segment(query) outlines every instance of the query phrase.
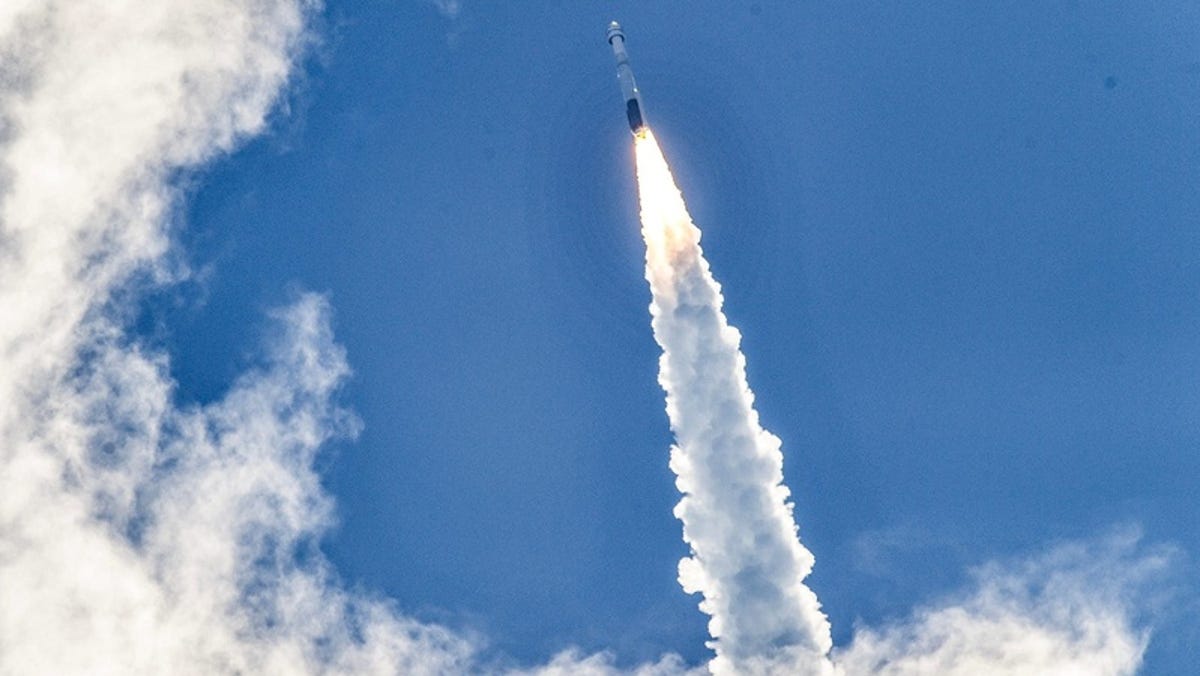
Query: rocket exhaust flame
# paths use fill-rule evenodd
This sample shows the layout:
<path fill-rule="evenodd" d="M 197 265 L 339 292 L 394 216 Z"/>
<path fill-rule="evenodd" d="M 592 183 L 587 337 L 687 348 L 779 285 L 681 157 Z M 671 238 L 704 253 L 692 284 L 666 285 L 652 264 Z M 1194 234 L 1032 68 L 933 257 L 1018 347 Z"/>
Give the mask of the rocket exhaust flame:
<path fill-rule="evenodd" d="M 813 591 L 802 583 L 815 562 L 811 553 L 801 545 L 783 477 L 780 441 L 760 426 L 746 378 L 739 331 L 729 325 L 722 311 L 723 299 L 699 245 L 700 231 L 692 222 L 653 133 L 647 129 L 635 139 L 642 231 L 646 244 L 646 274 L 653 296 L 650 308 L 655 339 L 662 348 L 659 381 L 666 393 L 668 415 L 676 440 L 669 462 L 683 496 L 673 512 L 683 522 L 684 538 L 693 552 L 679 564 L 679 580 L 685 591 L 704 594 L 700 608 L 710 616 L 709 629 L 716 657 L 709 665 L 714 674 L 832 674 L 830 626 Z"/>

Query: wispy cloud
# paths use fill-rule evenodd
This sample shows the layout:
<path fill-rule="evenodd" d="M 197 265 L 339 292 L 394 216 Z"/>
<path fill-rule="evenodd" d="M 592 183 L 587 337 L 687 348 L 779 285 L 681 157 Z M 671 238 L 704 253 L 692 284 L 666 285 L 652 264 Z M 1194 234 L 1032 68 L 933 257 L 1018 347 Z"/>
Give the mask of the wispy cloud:
<path fill-rule="evenodd" d="M 434 6 L 442 16 L 448 19 L 456 19 L 460 14 L 462 10 L 462 4 L 461 0 L 423 0 Z"/>
<path fill-rule="evenodd" d="M 222 398 L 205 406 L 177 406 L 167 358 L 125 331 L 140 292 L 178 276 L 168 259 L 171 214 L 179 196 L 173 178 L 230 150 L 263 128 L 309 39 L 304 25 L 317 6 L 298 0 L 178 0 L 146 4 L 80 0 L 68 3 L 17 2 L 0 5 L 0 116 L 0 189 L 0 304 L 6 315 L 0 326 L 0 635 L 0 673 L 247 673 L 442 674 L 494 670 L 479 659 L 476 643 L 445 628 L 405 618 L 392 601 L 344 590 L 316 544 L 330 524 L 332 505 L 312 467 L 315 455 L 330 438 L 355 434 L 357 419 L 336 404 L 336 394 L 350 368 L 330 329 L 327 300 L 305 293 L 273 315 L 260 366 L 241 375 Z M 537 673 L 613 673 L 611 657 L 565 652 Z M 647 676 L 677 671 L 678 659 L 668 657 L 642 670 Z"/>
<path fill-rule="evenodd" d="M 1169 573 L 1175 554 L 1169 547 L 1145 548 L 1135 530 L 1124 530 L 1096 542 L 1063 544 L 1040 556 L 1024 560 L 991 563 L 973 571 L 974 587 L 964 594 L 916 610 L 910 617 L 880 629 L 859 628 L 851 645 L 835 653 L 835 659 L 846 674 L 980 676 L 1035 674 L 1078 674 L 1119 676 L 1137 673 L 1149 638 L 1149 629 L 1137 622 L 1138 615 L 1154 605 L 1151 591 Z"/>
<path fill-rule="evenodd" d="M 443 18 L 447 20 L 447 26 L 445 36 L 447 46 L 451 49 L 457 49 L 464 35 L 470 28 L 470 22 L 463 17 L 464 3 L 460 0 L 419 0 L 424 4 L 433 6 Z"/>
<path fill-rule="evenodd" d="M 176 408 L 165 356 L 141 344 L 123 330 L 138 286 L 172 277 L 166 258 L 175 175 L 234 148 L 239 141 L 260 131 L 305 42 L 309 4 L 281 0 L 142 3 L 6 3 L 0 14 L 0 44 L 7 70 L 0 96 L 4 127 L 0 303 L 7 317 L 0 327 L 0 461 L 0 673 L 144 673 L 451 672 L 469 661 L 473 647 L 444 629 L 404 619 L 384 601 L 347 594 L 314 547 L 329 520 L 330 504 L 311 468 L 314 454 L 327 438 L 354 433 L 355 420 L 331 401 L 348 370 L 342 351 L 332 342 L 324 299 L 306 294 L 275 316 L 274 340 L 264 348 L 265 367 L 244 374 L 221 400 L 204 407 Z"/>

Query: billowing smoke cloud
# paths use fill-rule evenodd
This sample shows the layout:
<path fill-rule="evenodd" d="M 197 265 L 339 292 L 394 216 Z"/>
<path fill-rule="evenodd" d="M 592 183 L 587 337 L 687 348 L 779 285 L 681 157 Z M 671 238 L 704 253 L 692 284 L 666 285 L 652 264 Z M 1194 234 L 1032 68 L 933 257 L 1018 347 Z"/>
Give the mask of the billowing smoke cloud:
<path fill-rule="evenodd" d="M 180 274 L 169 261 L 171 219 L 180 199 L 173 178 L 219 156 L 262 129 L 308 39 L 304 24 L 316 7 L 304 0 L 8 0 L 0 4 L 0 457 L 0 673 L 320 673 L 445 674 L 512 671 L 480 658 L 476 641 L 405 617 L 388 600 L 345 592 L 316 546 L 333 510 L 312 467 L 315 452 L 330 438 L 355 434 L 358 421 L 334 402 L 349 368 L 329 329 L 329 304 L 319 295 L 303 294 L 274 314 L 261 366 L 240 376 L 221 400 L 202 406 L 177 405 L 167 357 L 126 331 L 140 292 Z M 688 588 L 705 591 L 725 669 L 789 663 L 827 672 L 828 628 L 812 594 L 800 584 L 813 559 L 797 542 L 779 471 L 778 443 L 755 422 L 735 333 L 720 316 L 719 297 L 689 227 L 663 232 L 663 252 L 678 252 L 691 262 L 657 261 L 652 282 L 673 293 L 655 326 L 671 345 L 663 382 L 703 384 L 670 400 L 680 443 L 672 461 L 689 496 L 679 507 L 697 554 L 680 571 Z M 963 602 L 920 612 L 908 623 L 864 634 L 837 657 L 849 673 L 919 673 L 922 658 L 939 665 L 1001 664 L 989 673 L 1027 673 L 1047 664 L 1099 665 L 1075 660 L 1097 645 L 1108 646 L 1104 663 L 1088 673 L 1118 673 L 1137 661 L 1145 641 L 1121 602 L 1128 580 L 1109 580 L 1113 593 L 1087 603 L 1076 592 L 1108 568 L 1062 573 L 1062 584 L 1029 587 L 1059 574 L 1052 560 L 1021 571 L 981 577 L 980 590 Z M 614 656 L 567 651 L 526 674 L 618 674 Z M 677 657 L 633 669 L 642 676 L 687 673 Z M 1031 640 L 1062 659 L 1021 662 L 1016 648 Z M 1011 636 L 1003 661 L 978 634 Z M 750 461 L 730 464 L 717 453 L 736 448 Z M 693 415 L 696 406 L 711 406 L 711 420 Z"/>
<path fill-rule="evenodd" d="M 977 588 L 966 600 L 920 611 L 910 620 L 878 631 L 862 629 L 849 647 L 831 657 L 830 626 L 813 591 L 802 583 L 814 565 L 813 555 L 800 543 L 787 488 L 783 485 L 781 441 L 760 427 L 739 346 L 740 335 L 723 316 L 721 294 L 699 246 L 700 232 L 693 224 L 653 134 L 647 133 L 636 140 L 637 171 L 654 335 L 661 347 L 660 382 L 667 395 L 667 411 L 677 443 L 669 461 L 683 496 L 675 510 L 693 553 L 679 563 L 679 581 L 687 593 L 702 593 L 715 657 L 708 666 L 714 674 L 909 675 L 1080 674 L 1117 676 L 1136 672 L 1149 634 L 1133 625 L 1128 594 L 1166 566 L 1166 555 L 1135 556 L 1137 538 L 1116 538 L 1101 545 L 1065 547 L 1015 570 L 987 566 L 977 573 Z"/>

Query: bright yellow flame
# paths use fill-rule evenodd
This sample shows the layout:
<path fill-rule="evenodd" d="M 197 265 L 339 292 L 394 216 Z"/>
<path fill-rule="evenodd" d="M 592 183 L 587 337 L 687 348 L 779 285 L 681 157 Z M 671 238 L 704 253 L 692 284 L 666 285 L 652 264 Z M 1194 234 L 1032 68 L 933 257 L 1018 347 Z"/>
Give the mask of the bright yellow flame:
<path fill-rule="evenodd" d="M 647 245 L 647 261 L 653 268 L 658 263 L 668 263 L 693 249 L 698 256 L 699 230 L 693 225 L 680 191 L 676 185 L 663 154 L 652 132 L 647 128 L 635 138 L 635 149 L 642 227 L 642 233 Z"/>

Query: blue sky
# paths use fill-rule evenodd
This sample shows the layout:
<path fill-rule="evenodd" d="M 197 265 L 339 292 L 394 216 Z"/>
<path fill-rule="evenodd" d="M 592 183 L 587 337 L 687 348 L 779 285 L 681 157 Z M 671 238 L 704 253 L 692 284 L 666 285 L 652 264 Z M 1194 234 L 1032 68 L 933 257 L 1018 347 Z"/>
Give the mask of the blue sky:
<path fill-rule="evenodd" d="M 801 539 L 817 558 L 809 584 L 822 600 L 837 645 L 848 645 L 858 625 L 880 626 L 960 592 L 975 566 L 1035 558 L 1065 542 L 1091 542 L 1140 528 L 1142 547 L 1174 551 L 1170 579 L 1139 590 L 1133 613 L 1154 629 L 1141 674 L 1189 674 L 1198 636 L 1191 557 L 1200 545 L 1194 493 L 1200 479 L 1200 116 L 1200 6 L 1183 1 L 1134 6 L 1077 2 L 959 3 L 526 3 L 330 2 L 314 17 L 316 38 L 260 135 L 170 179 L 185 188 L 168 214 L 175 258 L 194 269 L 187 281 L 154 288 L 134 309 L 137 340 L 164 354 L 178 407 L 220 403 L 246 370 L 263 367 L 270 311 L 312 291 L 327 295 L 334 336 L 352 372 L 335 397 L 362 422 L 356 438 L 337 438 L 315 456 L 319 479 L 334 501 L 335 526 L 316 539 L 345 588 L 393 601 L 402 614 L 483 637 L 485 657 L 539 665 L 566 648 L 611 652 L 623 668 L 677 652 L 690 665 L 708 660 L 706 618 L 676 582 L 678 560 L 689 553 L 671 509 L 680 498 L 666 460 L 672 440 L 657 375 L 660 350 L 651 335 L 632 149 L 604 29 L 621 20 L 649 118 L 698 226 L 744 352 L 763 425 L 783 440 L 785 482 L 793 491 Z"/>
<path fill-rule="evenodd" d="M 267 135 L 204 174 L 187 209 L 187 255 L 213 270 L 190 299 L 162 312 L 183 397 L 212 398 L 244 363 L 258 314 L 300 286 L 329 293 L 353 371 L 344 400 L 365 422 L 361 437 L 330 452 L 323 467 L 341 522 L 323 545 L 345 579 L 391 594 L 406 611 L 484 630 L 498 648 L 523 660 L 539 660 L 570 643 L 642 661 L 669 649 L 701 660 L 705 619 L 675 584 L 675 561 L 686 552 L 670 510 L 677 496 L 665 462 L 669 438 L 648 325 L 630 148 L 603 29 L 612 17 L 623 21 L 646 106 L 694 215 L 743 343 L 764 424 L 782 438 L 802 536 L 819 560 L 812 579 L 842 642 L 858 619 L 874 623 L 958 586 L 967 566 L 1138 523 L 1148 539 L 1192 549 L 1200 540 L 1194 509 L 1200 352 L 1199 197 L 1200 14 L 1189 3 L 1096 7 L 1083 3 L 1025 3 L 990 7 L 701 3 L 688 9 L 621 3 L 497 6 L 466 1 L 453 18 L 424 3 L 331 3 L 298 93 Z M 1164 627 L 1149 652 L 1150 673 L 1180 673 L 1192 629 Z"/>

